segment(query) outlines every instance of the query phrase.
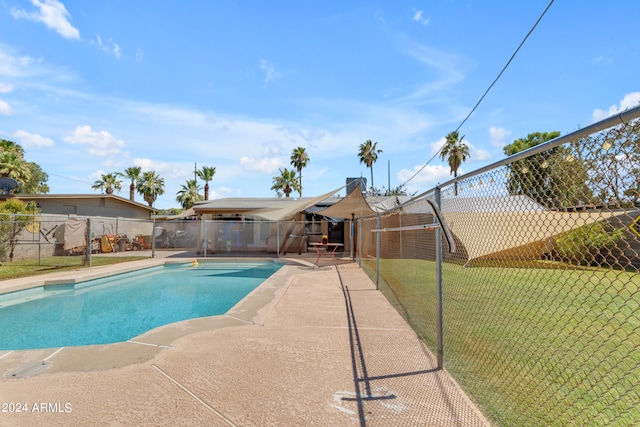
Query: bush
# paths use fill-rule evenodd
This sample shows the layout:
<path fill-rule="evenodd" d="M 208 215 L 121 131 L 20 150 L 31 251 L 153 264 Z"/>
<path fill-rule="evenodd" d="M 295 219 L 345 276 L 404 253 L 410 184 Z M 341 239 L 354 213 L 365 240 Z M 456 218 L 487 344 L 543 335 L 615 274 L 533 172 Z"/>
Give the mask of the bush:
<path fill-rule="evenodd" d="M 577 262 L 582 265 L 590 265 L 596 263 L 601 252 L 616 245 L 624 236 L 624 228 L 612 230 L 599 222 L 583 226 L 564 233 L 555 239 L 555 252 L 558 257 L 563 260 L 573 262 Z"/>
<path fill-rule="evenodd" d="M 17 236 L 31 220 L 27 215 L 33 215 L 37 213 L 37 208 L 18 199 L 9 199 L 4 202 L 0 203 L 0 260 L 4 261 L 7 257 L 7 252 L 9 252 L 9 260 L 12 260 Z"/>

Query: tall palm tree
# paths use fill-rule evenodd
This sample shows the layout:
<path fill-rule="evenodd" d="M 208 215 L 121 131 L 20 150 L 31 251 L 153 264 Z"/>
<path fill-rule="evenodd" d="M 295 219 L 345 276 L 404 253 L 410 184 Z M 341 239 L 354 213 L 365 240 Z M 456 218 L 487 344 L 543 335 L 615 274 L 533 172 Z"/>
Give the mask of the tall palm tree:
<path fill-rule="evenodd" d="M 308 155 L 303 147 L 298 147 L 293 150 L 290 160 L 291 165 L 295 167 L 298 173 L 299 177 L 299 196 L 302 197 L 302 169 L 305 168 L 310 160 Z"/>
<path fill-rule="evenodd" d="M 196 171 L 197 176 L 201 179 L 205 181 L 204 194 L 204 200 L 208 200 L 209 192 L 209 181 L 211 181 L 216 172 L 216 167 L 211 167 L 203 166 L 202 169 Z"/>
<path fill-rule="evenodd" d="M 139 194 L 143 196 L 144 200 L 152 207 L 158 196 L 164 194 L 164 179 L 159 177 L 160 176 L 153 171 L 148 171 L 143 173 L 137 183 L 137 190 Z"/>
<path fill-rule="evenodd" d="M 361 144 L 360 143 L 358 156 L 361 163 L 365 163 L 368 168 L 370 168 L 371 174 L 371 188 L 374 189 L 373 180 L 373 173 L 372 166 L 377 160 L 379 153 L 383 153 L 381 149 L 377 149 L 378 142 L 372 143 L 371 139 L 365 142 Z"/>
<path fill-rule="evenodd" d="M 122 187 L 122 181 L 118 179 L 121 175 L 119 172 L 112 172 L 114 173 L 101 174 L 101 179 L 94 182 L 92 189 L 103 191 L 107 194 L 113 194 L 114 190 L 116 191 L 120 191 Z"/>
<path fill-rule="evenodd" d="M 186 183 L 181 186 L 181 190 L 177 192 L 176 202 L 177 200 L 185 210 L 190 208 L 194 205 L 196 201 L 200 201 L 203 200 L 203 196 L 198 191 L 202 189 L 198 185 L 196 179 L 186 180 Z"/>
<path fill-rule="evenodd" d="M 126 169 L 125 170 L 123 175 L 131 180 L 130 189 L 130 200 L 134 202 L 135 195 L 134 197 L 135 191 L 135 184 L 140 178 L 142 172 L 142 168 L 138 166 L 133 166 Z"/>
<path fill-rule="evenodd" d="M 282 190 L 287 198 L 290 197 L 290 193 L 293 191 L 300 191 L 299 186 L 299 181 L 294 170 L 289 170 L 286 168 L 280 170 L 281 175 L 273 178 L 273 184 L 270 190 L 274 190 L 278 192 Z"/>
<path fill-rule="evenodd" d="M 452 131 L 445 137 L 446 141 L 440 152 L 441 159 L 447 161 L 450 167 L 450 172 L 457 178 L 457 172 L 462 163 L 468 159 L 470 155 L 468 145 L 462 141 L 465 136 L 459 137 L 458 131 Z M 454 194 L 458 196 L 458 184 L 456 180 L 454 187 Z"/>

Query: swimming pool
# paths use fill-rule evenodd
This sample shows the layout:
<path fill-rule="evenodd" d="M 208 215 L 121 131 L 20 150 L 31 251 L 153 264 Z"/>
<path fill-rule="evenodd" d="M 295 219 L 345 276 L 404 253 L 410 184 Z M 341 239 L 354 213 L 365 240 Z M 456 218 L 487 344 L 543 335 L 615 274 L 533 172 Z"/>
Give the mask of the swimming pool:
<path fill-rule="evenodd" d="M 274 262 L 254 263 L 236 263 L 204 262 L 195 267 L 190 264 L 171 264 L 74 284 L 47 286 L 0 295 L 0 350 L 16 350 L 114 343 L 128 340 L 156 327 L 188 319 L 224 314 L 282 266 Z"/>

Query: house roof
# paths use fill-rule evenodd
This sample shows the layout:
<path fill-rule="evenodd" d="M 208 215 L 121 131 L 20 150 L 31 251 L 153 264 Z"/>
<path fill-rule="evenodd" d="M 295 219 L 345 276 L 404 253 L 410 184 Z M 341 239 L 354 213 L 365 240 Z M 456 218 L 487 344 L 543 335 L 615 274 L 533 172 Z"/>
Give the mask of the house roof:
<path fill-rule="evenodd" d="M 10 196 L 5 199 L 14 198 L 29 202 L 27 201 L 48 200 L 76 200 L 83 199 L 87 200 L 100 199 L 111 199 L 118 202 L 132 205 L 138 208 L 153 212 L 157 210 L 145 204 L 140 203 L 112 194 L 13 194 L 5 196 Z"/>

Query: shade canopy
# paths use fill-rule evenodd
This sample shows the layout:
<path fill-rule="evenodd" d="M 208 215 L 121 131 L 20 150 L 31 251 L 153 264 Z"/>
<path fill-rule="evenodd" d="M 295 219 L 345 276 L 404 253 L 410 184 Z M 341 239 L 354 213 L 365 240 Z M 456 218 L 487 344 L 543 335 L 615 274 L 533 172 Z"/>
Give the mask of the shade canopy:
<path fill-rule="evenodd" d="M 253 210 L 245 213 L 252 215 L 258 216 L 264 219 L 273 221 L 293 219 L 295 215 L 316 204 L 332 196 L 340 191 L 344 186 L 332 191 L 316 197 L 293 200 L 284 206 L 276 208 L 268 208 Z"/>
<path fill-rule="evenodd" d="M 358 218 L 368 216 L 376 213 L 367 202 L 363 195 L 359 183 L 347 196 L 334 204 L 322 210 L 315 212 L 316 214 L 332 218 L 339 218 L 350 219 L 352 216 Z"/>

